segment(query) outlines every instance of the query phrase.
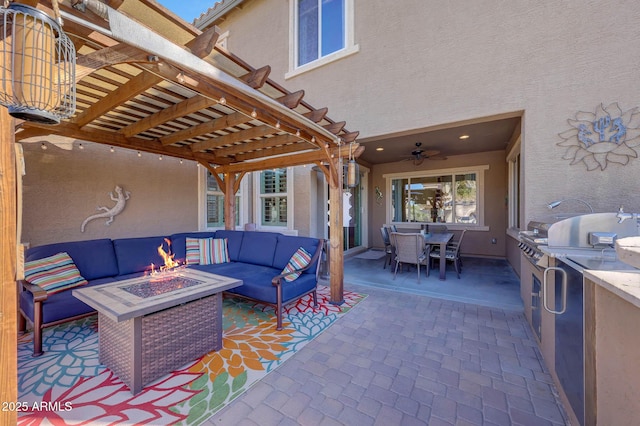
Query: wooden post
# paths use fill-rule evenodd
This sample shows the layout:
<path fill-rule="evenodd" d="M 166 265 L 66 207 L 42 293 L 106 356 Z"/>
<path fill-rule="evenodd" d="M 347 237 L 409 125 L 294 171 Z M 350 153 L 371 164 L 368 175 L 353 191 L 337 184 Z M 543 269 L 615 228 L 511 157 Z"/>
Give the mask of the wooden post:
<path fill-rule="evenodd" d="M 235 191 L 236 173 L 224 173 L 224 181 L 225 187 L 224 194 L 224 205 L 225 227 L 226 230 L 235 230 L 236 202 L 236 189 Z"/>
<path fill-rule="evenodd" d="M 16 266 L 17 223 L 16 212 L 17 208 L 16 195 L 16 172 L 14 138 L 14 122 L 4 107 L 0 107 L 0 235 L 1 245 L 0 272 L 1 278 L 0 299 L 0 316 L 1 320 L 0 343 L 0 392 L 2 402 L 17 402 L 17 299 Z M 13 410 L 0 410 L 0 424 L 17 424 L 17 412 Z"/>
<path fill-rule="evenodd" d="M 342 158 L 338 156 L 329 167 L 329 181 L 330 189 L 329 198 L 330 210 L 329 214 L 330 222 L 330 233 L 329 237 L 330 243 L 329 249 L 330 263 L 330 303 L 338 305 L 344 303 L 344 286 L 343 281 L 344 277 L 343 226 L 343 163 Z"/>

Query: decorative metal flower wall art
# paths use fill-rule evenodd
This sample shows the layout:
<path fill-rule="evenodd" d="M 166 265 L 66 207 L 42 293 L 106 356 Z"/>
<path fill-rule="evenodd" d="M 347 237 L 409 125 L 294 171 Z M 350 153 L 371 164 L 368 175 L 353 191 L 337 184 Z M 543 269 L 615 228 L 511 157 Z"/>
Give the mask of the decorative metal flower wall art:
<path fill-rule="evenodd" d="M 640 145 L 640 112 L 635 108 L 623 112 L 616 102 L 605 107 L 601 104 L 597 107 L 595 113 L 589 112 L 577 112 L 575 118 L 567 120 L 572 128 L 559 134 L 563 141 L 558 143 L 557 146 L 568 147 L 562 159 L 571 160 L 571 166 L 583 162 L 589 171 L 598 169 L 604 170 L 610 162 L 624 165 L 628 164 L 630 158 L 637 158 L 638 154 L 635 149 Z"/>

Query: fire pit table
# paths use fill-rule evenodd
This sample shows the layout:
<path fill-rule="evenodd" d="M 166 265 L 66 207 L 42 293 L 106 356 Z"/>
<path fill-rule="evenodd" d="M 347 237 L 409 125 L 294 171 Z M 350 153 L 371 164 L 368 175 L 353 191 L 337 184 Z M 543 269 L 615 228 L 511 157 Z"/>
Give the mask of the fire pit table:
<path fill-rule="evenodd" d="M 174 271 L 130 279 L 83 289 L 73 289 L 73 295 L 98 311 L 99 345 L 99 361 L 109 368 L 136 394 L 147 384 L 211 351 L 219 350 L 222 346 L 222 292 L 243 284 L 241 280 L 184 268 Z"/>

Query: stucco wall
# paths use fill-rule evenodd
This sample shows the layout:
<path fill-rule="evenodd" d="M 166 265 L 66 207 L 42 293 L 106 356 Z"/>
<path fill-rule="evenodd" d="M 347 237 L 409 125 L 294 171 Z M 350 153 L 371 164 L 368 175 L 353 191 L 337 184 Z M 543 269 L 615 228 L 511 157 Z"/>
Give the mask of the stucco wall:
<path fill-rule="evenodd" d="M 272 65 L 271 78 L 285 84 L 289 90 L 303 89 L 315 107 L 328 106 L 330 115 L 346 119 L 350 130 L 360 130 L 360 140 L 406 131 L 415 131 L 437 125 L 516 111 L 525 111 L 522 142 L 525 192 L 524 222 L 547 215 L 546 204 L 555 199 L 578 197 L 588 201 L 598 211 L 615 211 L 622 202 L 628 210 L 640 211 L 640 186 L 633 184 L 640 176 L 640 159 L 632 158 L 628 165 L 610 163 L 605 170 L 588 171 L 582 163 L 574 165 L 564 158 L 565 148 L 555 145 L 562 140 L 558 134 L 572 128 L 568 122 L 580 111 L 595 112 L 597 105 L 617 102 L 624 112 L 640 105 L 636 89 L 639 82 L 640 56 L 635 53 L 633 41 L 640 38 L 640 2 L 627 0 L 609 2 L 555 1 L 500 1 L 450 2 L 407 0 L 399 4 L 381 0 L 355 0 L 355 39 L 360 48 L 358 53 L 285 81 L 284 76 L 288 69 L 289 29 L 289 0 L 252 0 L 218 24 L 223 30 L 230 29 L 228 49 L 257 66 Z M 566 209 L 582 211 L 578 204 Z"/>
<path fill-rule="evenodd" d="M 76 144 L 73 150 L 65 150 L 47 143 L 48 150 L 42 150 L 39 143 L 23 143 L 26 173 L 23 179 L 23 233 L 22 242 L 27 242 L 33 246 L 55 242 L 93 239 L 98 238 L 118 238 L 163 235 L 197 229 L 197 168 L 194 162 L 185 161 L 181 165 L 177 159 L 166 157 L 161 161 L 154 155 L 145 153 L 139 158 L 135 151 L 118 149 L 112 154 L 108 146 L 86 143 L 81 151 Z M 99 212 L 95 208 L 99 206 L 113 207 L 116 203 L 110 199 L 109 193 L 114 191 L 116 184 L 132 193 L 122 213 L 116 216 L 112 224 L 105 227 L 105 219 L 92 220 L 87 225 L 83 234 L 80 229 L 82 222 L 89 216 Z"/>
<path fill-rule="evenodd" d="M 597 380 L 597 408 L 598 424 L 607 425 L 633 425 L 637 424 L 640 411 L 640 400 L 638 396 L 640 389 L 640 377 L 638 366 L 640 359 L 637 335 L 637 329 L 640 318 L 640 309 L 604 288 L 596 285 L 596 318 L 595 341 L 596 361 L 595 369 Z M 587 285 L 595 285 L 591 281 L 587 281 Z"/>

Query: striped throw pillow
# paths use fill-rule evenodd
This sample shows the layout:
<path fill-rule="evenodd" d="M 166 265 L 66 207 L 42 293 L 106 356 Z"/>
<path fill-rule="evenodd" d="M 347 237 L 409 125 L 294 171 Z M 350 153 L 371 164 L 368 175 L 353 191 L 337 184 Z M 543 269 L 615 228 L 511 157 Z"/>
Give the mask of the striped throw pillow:
<path fill-rule="evenodd" d="M 214 264 L 227 263 L 230 261 L 227 248 L 227 239 L 221 239 L 207 238 L 207 239 L 198 239 L 199 247 L 199 264 L 203 265 Z"/>
<path fill-rule="evenodd" d="M 289 261 L 287 265 L 281 273 L 285 273 L 295 271 L 305 267 L 309 264 L 312 256 L 301 246 L 292 256 Z M 297 279 L 301 274 L 301 272 L 295 272 L 284 277 L 285 281 L 291 282 Z"/>
<path fill-rule="evenodd" d="M 70 256 L 65 251 L 52 256 L 41 259 L 25 262 L 24 267 L 26 280 L 34 284 L 47 291 L 48 294 L 54 294 L 67 289 L 87 284 L 87 281 L 81 276 L 79 271 Z"/>
<path fill-rule="evenodd" d="M 200 254 L 199 244 L 199 240 L 196 238 L 186 237 L 186 263 L 189 265 L 194 265 L 199 264 Z"/>

